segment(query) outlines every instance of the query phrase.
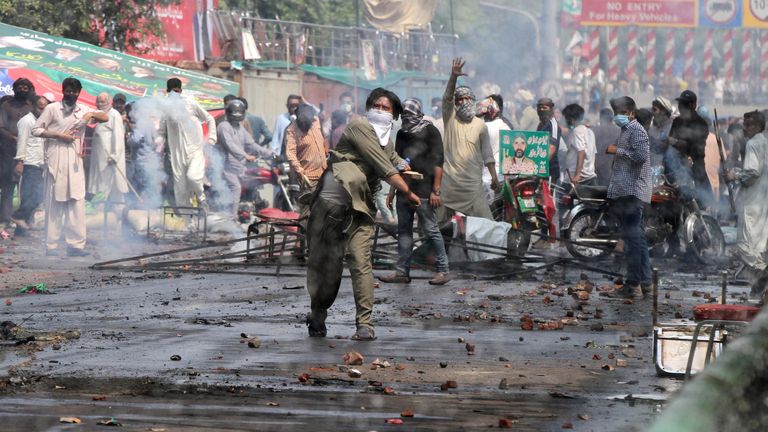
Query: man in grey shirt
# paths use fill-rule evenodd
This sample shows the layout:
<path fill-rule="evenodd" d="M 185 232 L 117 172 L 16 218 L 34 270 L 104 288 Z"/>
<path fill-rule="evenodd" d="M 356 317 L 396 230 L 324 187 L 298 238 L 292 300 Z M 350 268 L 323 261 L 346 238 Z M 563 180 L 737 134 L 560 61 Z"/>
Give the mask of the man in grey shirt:
<path fill-rule="evenodd" d="M 242 101 L 236 99 L 229 102 L 226 107 L 226 121 L 221 122 L 217 127 L 217 136 L 218 142 L 225 155 L 224 171 L 223 176 L 226 183 L 231 192 L 231 214 L 236 217 L 242 189 L 240 179 L 245 173 L 245 161 L 254 161 L 258 158 L 250 153 L 253 153 L 263 158 L 273 157 L 274 153 L 270 148 L 258 146 L 250 135 L 241 124 L 245 116 L 245 106 Z"/>

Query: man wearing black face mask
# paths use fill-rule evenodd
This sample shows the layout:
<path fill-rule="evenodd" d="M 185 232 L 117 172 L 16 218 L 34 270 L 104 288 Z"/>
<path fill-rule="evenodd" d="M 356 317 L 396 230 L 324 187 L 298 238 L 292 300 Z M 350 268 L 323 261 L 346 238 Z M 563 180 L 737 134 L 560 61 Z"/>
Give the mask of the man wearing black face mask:
<path fill-rule="evenodd" d="M 84 249 L 86 240 L 85 191 L 85 176 L 82 158 L 83 152 L 83 139 L 86 125 L 93 120 L 104 122 L 109 118 L 106 112 L 96 111 L 77 103 L 82 86 L 79 80 L 69 77 L 62 82 L 63 101 L 52 103 L 45 108 L 32 129 L 32 136 L 45 138 L 46 184 L 46 255 L 58 255 L 58 243 L 63 233 L 67 246 L 67 255 L 77 257 L 89 255 Z"/>
<path fill-rule="evenodd" d="M 323 135 L 321 125 L 312 106 L 302 103 L 296 110 L 297 119 L 286 129 L 286 156 L 292 171 L 296 176 L 300 185 L 300 197 L 313 193 L 322 174 L 327 167 L 327 157 L 328 145 Z M 301 216 L 307 216 L 309 208 L 304 204 L 305 200 L 300 198 Z"/>
<path fill-rule="evenodd" d="M 236 217 L 242 189 L 240 179 L 245 173 L 245 161 L 254 161 L 258 158 L 252 154 L 255 154 L 263 158 L 270 158 L 274 156 L 274 152 L 270 149 L 257 145 L 251 136 L 241 124 L 245 117 L 246 108 L 243 102 L 238 99 L 229 101 L 225 109 L 226 119 L 217 126 L 217 143 L 224 151 L 226 159 L 224 169 L 224 179 L 232 194 L 232 215 Z"/>
<path fill-rule="evenodd" d="M 17 149 L 18 121 L 29 113 L 33 107 L 30 96 L 34 94 L 34 85 L 27 78 L 19 78 L 13 84 L 14 97 L 0 105 L 0 223 L 10 222 L 12 211 L 14 190 L 18 180 L 14 175 L 15 165 L 14 157 Z"/>
<path fill-rule="evenodd" d="M 704 161 L 706 142 L 709 132 L 708 123 L 696 112 L 697 104 L 697 97 L 695 93 L 685 89 L 677 99 L 680 116 L 673 120 L 669 135 L 668 142 L 678 150 L 684 156 L 690 157 L 692 164 L 691 175 L 696 187 L 697 196 L 696 200 L 701 207 L 706 207 L 713 203 L 713 194 L 711 184 L 707 175 Z"/>

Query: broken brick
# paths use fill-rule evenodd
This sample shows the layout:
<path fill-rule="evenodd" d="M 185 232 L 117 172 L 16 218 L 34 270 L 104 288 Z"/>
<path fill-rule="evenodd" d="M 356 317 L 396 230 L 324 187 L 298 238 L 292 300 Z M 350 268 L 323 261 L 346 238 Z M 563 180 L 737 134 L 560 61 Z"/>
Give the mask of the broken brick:
<path fill-rule="evenodd" d="M 355 351 L 350 351 L 345 354 L 343 358 L 346 365 L 362 365 L 364 361 L 364 357 L 359 353 Z"/>

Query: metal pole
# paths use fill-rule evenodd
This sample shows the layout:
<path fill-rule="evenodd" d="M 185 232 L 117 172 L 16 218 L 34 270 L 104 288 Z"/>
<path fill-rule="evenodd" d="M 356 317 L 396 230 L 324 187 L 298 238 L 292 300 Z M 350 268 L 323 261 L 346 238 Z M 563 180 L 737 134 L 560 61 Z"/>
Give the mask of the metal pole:
<path fill-rule="evenodd" d="M 652 268 L 652 291 L 653 299 L 652 318 L 654 328 L 658 322 L 658 286 L 659 282 L 658 273 L 658 268 Z"/>
<path fill-rule="evenodd" d="M 728 273 L 727 271 L 726 271 L 722 271 L 721 274 L 721 304 L 726 304 L 727 302 L 726 296 L 727 296 Z"/>
<path fill-rule="evenodd" d="M 549 80 L 556 79 L 557 75 L 557 53 L 556 46 L 557 24 L 556 20 L 558 3 L 556 0 L 544 0 L 542 13 L 543 19 L 543 37 L 541 55 L 541 64 L 544 80 Z"/>
<path fill-rule="evenodd" d="M 456 50 L 456 36 L 454 24 L 454 1 L 450 0 L 449 4 L 450 18 L 450 30 L 452 37 L 452 50 L 453 48 L 452 57 L 456 58 L 457 55 Z"/>

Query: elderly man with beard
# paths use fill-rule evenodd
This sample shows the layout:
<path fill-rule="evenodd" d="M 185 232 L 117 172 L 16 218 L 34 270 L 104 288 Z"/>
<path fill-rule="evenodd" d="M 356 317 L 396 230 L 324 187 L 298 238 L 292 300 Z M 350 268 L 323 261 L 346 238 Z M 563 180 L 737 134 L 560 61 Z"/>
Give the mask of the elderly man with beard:
<path fill-rule="evenodd" d="M 357 330 L 352 340 L 374 340 L 375 336 L 372 320 L 373 296 L 374 285 L 371 254 L 376 211 L 374 196 L 382 179 L 400 192 L 413 206 L 421 206 L 421 199 L 406 183 L 394 166 L 404 162 L 396 153 L 390 138 L 392 123 L 402 112 L 401 102 L 395 94 L 382 88 L 373 89 L 366 101 L 366 117 L 350 122 L 334 150 L 330 151 L 328 166 L 321 178 L 311 208 L 307 231 L 309 253 L 307 261 L 307 287 L 311 300 L 311 312 L 307 317 L 309 337 L 325 337 L 327 310 L 334 304 L 340 285 L 345 253 L 349 267 L 356 309 L 355 319 Z"/>
<path fill-rule="evenodd" d="M 122 214 L 122 204 L 128 189 L 127 180 L 125 176 L 125 129 L 121 114 L 112 106 L 109 95 L 106 93 L 102 93 L 97 96 L 96 101 L 97 108 L 108 115 L 108 121 L 95 126 L 93 136 L 87 190 L 90 194 L 102 194 L 105 201 L 115 206 L 115 214 Z"/>
<path fill-rule="evenodd" d="M 20 119 L 17 125 L 18 133 L 16 160 L 16 174 L 21 176 L 20 199 L 19 208 L 11 215 L 16 225 L 15 236 L 24 236 L 29 226 L 33 213 L 43 200 L 43 185 L 45 161 L 44 152 L 44 139 L 32 136 L 31 132 L 38 117 L 50 102 L 43 96 L 35 96 L 33 110 Z"/>
<path fill-rule="evenodd" d="M 82 89 L 80 81 L 69 76 L 62 83 L 62 101 L 49 104 L 37 120 L 32 131 L 33 136 L 45 138 L 45 158 L 47 167 L 46 180 L 46 255 L 58 255 L 58 244 L 62 233 L 68 246 L 66 255 L 77 257 L 89 255 L 84 249 L 86 240 L 85 189 L 85 176 L 82 158 L 85 127 L 92 119 L 103 123 L 109 119 L 107 113 L 92 110 L 86 106 L 76 103 Z"/>
<path fill-rule="evenodd" d="M 15 175 L 15 163 L 14 159 L 17 149 L 17 140 L 18 132 L 17 127 L 19 120 L 30 112 L 33 106 L 30 96 L 34 95 L 35 89 L 31 81 L 25 78 L 19 78 L 13 84 L 14 97 L 0 105 L 0 223 L 10 222 L 13 209 L 13 198 L 15 187 L 18 181 Z"/>
<path fill-rule="evenodd" d="M 327 167 L 327 157 L 328 145 L 322 131 L 322 127 L 313 107 L 307 104 L 301 104 L 296 111 L 297 119 L 288 126 L 285 132 L 286 140 L 286 157 L 300 184 L 300 196 L 299 201 L 302 216 L 308 215 L 309 208 L 306 204 L 308 195 L 313 193 L 321 176 Z"/>
<path fill-rule="evenodd" d="M 466 215 L 489 219 L 493 217 L 483 189 L 482 175 L 484 167 L 488 170 L 491 177 L 491 189 L 497 193 L 500 189 L 493 152 L 485 122 L 476 116 L 475 96 L 470 88 L 466 86 L 455 87 L 458 77 L 467 75 L 461 71 L 465 63 L 460 57 L 453 60 L 451 73 L 443 98 L 442 116 L 444 123 L 444 155 L 445 155 L 442 199 L 445 210 L 439 219 L 444 222 L 450 219 L 452 212 L 460 212 Z"/>

